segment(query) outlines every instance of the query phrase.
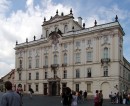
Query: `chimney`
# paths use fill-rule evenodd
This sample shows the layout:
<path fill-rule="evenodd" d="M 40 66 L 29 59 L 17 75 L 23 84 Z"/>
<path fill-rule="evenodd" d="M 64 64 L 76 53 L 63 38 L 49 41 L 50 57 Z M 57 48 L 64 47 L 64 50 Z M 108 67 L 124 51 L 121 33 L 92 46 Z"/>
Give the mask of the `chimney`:
<path fill-rule="evenodd" d="M 81 27 L 82 25 L 82 18 L 80 17 L 78 17 L 78 23 Z"/>

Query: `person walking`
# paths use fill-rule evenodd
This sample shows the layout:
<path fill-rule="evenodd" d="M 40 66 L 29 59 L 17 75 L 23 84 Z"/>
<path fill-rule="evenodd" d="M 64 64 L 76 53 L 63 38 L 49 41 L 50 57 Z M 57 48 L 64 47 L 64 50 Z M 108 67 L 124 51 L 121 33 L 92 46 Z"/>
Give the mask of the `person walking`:
<path fill-rule="evenodd" d="M 99 106 L 102 106 L 103 102 L 103 97 L 102 90 L 100 90 L 99 97 Z"/>
<path fill-rule="evenodd" d="M 83 93 L 84 99 L 85 100 L 87 100 L 87 91 L 85 89 L 84 95 Z"/>
<path fill-rule="evenodd" d="M 71 106 L 77 106 L 77 96 L 75 91 L 73 91 L 72 94 L 72 99 Z"/>
<path fill-rule="evenodd" d="M 5 87 L 7 91 L 6 92 L 6 93 L 2 95 L 2 97 L 1 101 L 0 106 L 22 106 L 22 101 L 20 95 L 16 93 L 16 92 L 12 90 L 12 83 L 10 81 L 6 81 L 5 83 Z"/>
<path fill-rule="evenodd" d="M 22 101 L 23 95 L 23 91 L 22 86 L 23 85 L 19 84 L 18 85 L 16 92 L 20 95 Z"/>
<path fill-rule="evenodd" d="M 32 99 L 32 95 L 34 92 L 32 88 L 29 88 L 30 95 L 30 99 Z"/>
<path fill-rule="evenodd" d="M 99 94 L 97 89 L 96 92 L 96 93 L 94 97 L 94 106 L 99 106 Z"/>

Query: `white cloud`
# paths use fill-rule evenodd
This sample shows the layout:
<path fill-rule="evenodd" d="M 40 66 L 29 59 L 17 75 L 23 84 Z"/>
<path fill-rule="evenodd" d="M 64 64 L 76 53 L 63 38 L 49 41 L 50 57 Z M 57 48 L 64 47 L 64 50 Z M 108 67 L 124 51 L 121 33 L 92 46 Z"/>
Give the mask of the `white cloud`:
<path fill-rule="evenodd" d="M 36 39 L 39 39 L 41 34 L 42 34 L 42 28 L 41 26 L 43 22 L 44 16 L 48 18 L 46 19 L 50 19 L 51 14 L 52 15 L 54 16 L 56 12 L 57 9 L 59 9 L 59 15 L 62 11 L 65 13 L 69 13 L 70 7 L 66 6 L 64 6 L 61 4 L 55 4 L 50 0 L 46 0 L 46 2 L 42 1 L 43 7 L 42 7 L 38 5 L 35 6 L 33 2 L 33 0 L 27 0 L 26 5 L 26 11 L 20 10 L 15 11 L 17 12 L 12 12 L 9 17 L 2 18 L 1 16 L 6 14 L 3 12 L 0 16 L 0 43 L 1 41 L 0 50 L 0 56 L 1 54 L 0 61 L 0 77 L 1 77 L 8 73 L 11 69 L 15 68 L 15 62 L 14 64 L 15 56 L 15 50 L 13 49 L 15 46 L 15 41 L 18 40 L 18 43 L 22 43 L 25 42 L 26 38 L 29 38 L 29 42 L 31 40 L 33 40 L 33 36 L 36 35 Z M 7 9 L 4 6 L 2 8 L 4 12 Z M 10 4 L 4 1 L 6 0 L 4 0 L 3 4 Z M 1 6 L 0 8 L 1 10 Z M 46 3 L 48 4 L 45 4 Z M 44 7 L 44 10 L 43 8 Z"/>
<path fill-rule="evenodd" d="M 15 54 L 15 50 L 13 49 L 15 46 L 15 41 L 18 40 L 18 43 L 24 43 L 27 37 L 30 40 L 28 41 L 33 40 L 33 36 L 36 35 L 36 39 L 39 39 L 42 33 L 42 28 L 41 26 L 43 22 L 44 17 L 46 17 L 47 20 L 51 18 L 50 17 L 55 15 L 58 8 L 59 14 L 64 11 L 64 14 L 68 14 L 70 10 L 70 8 L 73 8 L 75 18 L 77 18 L 78 10 L 76 10 L 81 8 L 75 8 L 75 6 L 73 7 L 70 5 L 64 5 L 59 3 L 57 4 L 52 2 L 52 0 L 41 0 L 41 5 L 36 5 L 34 4 L 34 0 L 27 0 L 25 5 L 26 9 L 27 10 L 18 10 L 14 12 L 10 13 L 10 16 L 6 17 L 5 13 L 9 10 L 11 4 L 12 3 L 7 0 L 0 0 L 0 43 L 1 41 L 0 50 L 0 77 L 4 76 L 7 73 L 13 69 L 15 65 L 14 66 Z M 94 21 L 97 20 L 97 24 L 98 24 L 114 21 L 115 15 L 116 15 L 115 12 L 117 12 L 119 17 L 119 20 L 125 20 L 126 17 L 128 17 L 128 12 L 120 9 L 117 5 L 113 5 L 115 6 L 110 6 L 112 7 L 108 9 L 107 7 L 101 7 L 98 9 L 92 8 L 92 9 L 91 13 L 90 10 L 88 15 L 88 12 L 87 12 L 83 14 L 85 18 L 84 20 L 82 21 L 86 23 L 86 27 L 90 27 L 94 26 Z"/>

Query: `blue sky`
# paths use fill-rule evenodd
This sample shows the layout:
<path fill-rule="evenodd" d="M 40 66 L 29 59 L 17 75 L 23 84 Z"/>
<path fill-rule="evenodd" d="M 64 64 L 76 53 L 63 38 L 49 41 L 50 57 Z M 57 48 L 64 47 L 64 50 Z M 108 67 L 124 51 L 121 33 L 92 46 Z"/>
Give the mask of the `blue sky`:
<path fill-rule="evenodd" d="M 83 18 L 83 22 L 85 22 L 86 26 L 86 27 L 90 27 L 94 25 L 94 19 L 95 21 L 96 19 L 98 24 L 102 24 L 114 21 L 115 16 L 118 15 L 119 21 L 124 30 L 125 34 L 123 42 L 124 44 L 124 56 L 130 63 L 130 47 L 129 49 L 130 43 L 130 29 L 129 31 L 130 25 L 130 0 L 0 0 L 0 43 L 1 41 L 0 50 L 0 77 L 4 76 L 6 74 L 10 71 L 15 68 L 15 50 L 14 50 L 16 39 L 20 43 L 21 43 L 25 42 L 26 38 L 28 38 L 30 42 L 35 34 L 37 38 L 40 38 L 41 32 L 42 32 L 41 27 L 44 17 L 48 18 L 47 19 L 47 21 L 50 17 L 55 15 L 57 9 L 59 10 L 59 14 L 61 14 L 61 12 L 64 12 L 64 14 L 69 14 L 70 8 L 72 8 L 75 19 L 76 21 L 79 16 Z"/>

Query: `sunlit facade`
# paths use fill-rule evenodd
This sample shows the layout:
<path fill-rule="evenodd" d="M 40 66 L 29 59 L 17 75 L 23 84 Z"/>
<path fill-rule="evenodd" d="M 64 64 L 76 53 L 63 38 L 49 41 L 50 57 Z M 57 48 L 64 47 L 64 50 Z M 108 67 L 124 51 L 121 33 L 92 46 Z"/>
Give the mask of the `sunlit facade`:
<path fill-rule="evenodd" d="M 95 90 L 103 90 L 104 98 L 108 98 L 111 91 L 112 92 L 118 92 L 127 91 L 130 87 L 130 65 L 128 61 L 123 57 L 123 38 L 124 34 L 123 30 L 118 21 L 118 18 L 116 17 L 114 22 L 107 23 L 99 25 L 98 26 L 96 20 L 93 26 L 89 28 L 85 28 L 85 22 L 82 26 L 82 19 L 80 16 L 76 22 L 73 16 L 72 10 L 70 10 L 70 14 L 66 15 L 62 14 L 58 16 L 58 10 L 55 16 L 50 18 L 47 22 L 44 17 L 44 22 L 42 26 L 42 34 L 40 39 L 36 39 L 34 35 L 34 40 L 29 42 L 28 43 L 28 38 L 25 43 L 18 44 L 16 41 L 15 54 L 15 70 L 16 68 L 15 77 L 15 85 L 22 84 L 25 93 L 29 93 L 28 92 L 29 87 L 32 87 L 36 94 L 51 95 L 59 95 L 63 91 L 65 87 L 69 87 L 73 90 L 77 91 L 81 90 L 83 91 L 87 90 L 89 96 L 95 94 Z"/>

